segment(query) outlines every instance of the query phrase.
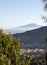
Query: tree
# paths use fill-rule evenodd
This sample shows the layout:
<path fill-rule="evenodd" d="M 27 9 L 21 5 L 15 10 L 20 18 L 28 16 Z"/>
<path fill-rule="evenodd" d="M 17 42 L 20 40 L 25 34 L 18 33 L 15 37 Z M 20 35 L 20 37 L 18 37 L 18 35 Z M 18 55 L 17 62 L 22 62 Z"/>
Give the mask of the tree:
<path fill-rule="evenodd" d="M 44 5 L 44 8 L 47 12 L 47 0 L 42 0 L 42 1 Z M 44 24 L 45 22 L 47 26 L 47 16 L 43 16 L 42 19 L 44 20 Z"/>
<path fill-rule="evenodd" d="M 46 61 L 46 65 L 47 65 L 47 53 L 46 51 L 45 57 Z"/>
<path fill-rule="evenodd" d="M 44 9 L 47 10 L 47 0 L 42 0 L 44 4 Z"/>
<path fill-rule="evenodd" d="M 47 0 L 42 0 L 44 4 L 44 8 L 47 12 Z M 47 65 L 47 51 L 45 55 L 46 65 Z M 43 15 L 44 22 L 46 22 L 47 24 L 47 17 L 44 17 Z M 47 43 L 47 34 L 44 38 Z"/>
<path fill-rule="evenodd" d="M 5 34 L 1 28 L 0 33 L 0 65 L 25 65 L 23 64 L 28 65 L 29 65 L 29 62 L 27 61 L 30 61 L 30 57 L 26 56 L 22 55 L 24 56 L 20 55 L 20 53 L 21 45 L 20 40 L 13 37 L 12 34 L 9 33 L 8 35 Z M 21 61 L 22 57 L 24 61 L 22 62 L 24 63 L 21 62 L 22 60 Z M 27 59 L 27 60 L 24 59 L 28 58 Z M 26 62 L 26 63 L 25 64 L 25 62 Z"/>
<path fill-rule="evenodd" d="M 44 22 L 46 25 L 47 27 L 47 17 L 45 16 L 42 17 L 42 18 Z"/>

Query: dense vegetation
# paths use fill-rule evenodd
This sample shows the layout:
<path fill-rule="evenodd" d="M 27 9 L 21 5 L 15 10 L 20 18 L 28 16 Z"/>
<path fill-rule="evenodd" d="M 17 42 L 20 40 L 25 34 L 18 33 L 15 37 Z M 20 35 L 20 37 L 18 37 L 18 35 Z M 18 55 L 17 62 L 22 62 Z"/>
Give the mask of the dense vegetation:
<path fill-rule="evenodd" d="M 20 40 L 13 37 L 10 33 L 7 35 L 4 33 L 2 29 L 0 31 L 0 65 L 29 65 L 30 63 L 30 56 L 24 55 L 26 54 L 21 54 L 20 49 L 21 49 L 21 45 Z"/>

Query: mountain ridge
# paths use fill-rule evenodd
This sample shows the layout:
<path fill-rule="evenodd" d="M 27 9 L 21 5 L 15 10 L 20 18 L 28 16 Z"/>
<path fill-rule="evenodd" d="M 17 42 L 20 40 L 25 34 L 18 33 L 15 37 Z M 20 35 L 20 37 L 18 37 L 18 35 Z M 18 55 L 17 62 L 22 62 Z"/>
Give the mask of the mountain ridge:
<path fill-rule="evenodd" d="M 39 25 L 32 23 L 33 24 L 23 25 L 25 26 L 13 27 L 15 28 L 5 30 L 5 33 L 7 33 L 11 32 L 12 34 L 17 33 L 22 33 L 26 31 L 35 29 L 41 27 L 41 25 Z"/>
<path fill-rule="evenodd" d="M 27 31 L 23 33 L 18 33 L 20 34 L 16 33 L 18 34 L 13 34 L 14 37 L 19 38 L 20 38 L 21 42 L 24 46 L 25 47 L 29 47 L 30 46 L 32 48 L 43 48 L 47 49 L 47 44 L 44 39 L 44 35 L 45 37 L 47 34 L 47 26 L 43 26 L 45 27 L 40 27 L 40 28 L 28 31 Z"/>

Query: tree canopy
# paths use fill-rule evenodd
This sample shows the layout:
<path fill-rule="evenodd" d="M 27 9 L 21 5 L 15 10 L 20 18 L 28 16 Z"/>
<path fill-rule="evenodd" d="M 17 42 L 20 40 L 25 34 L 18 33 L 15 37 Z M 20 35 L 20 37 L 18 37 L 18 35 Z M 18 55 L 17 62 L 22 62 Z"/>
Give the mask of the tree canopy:
<path fill-rule="evenodd" d="M 44 5 L 44 9 L 47 10 L 47 0 L 42 0 Z"/>
<path fill-rule="evenodd" d="M 42 0 L 42 1 L 44 5 L 44 10 L 46 10 L 47 12 L 47 0 Z M 43 16 L 42 18 L 44 22 L 44 24 L 45 22 L 47 27 L 47 16 Z"/>
<path fill-rule="evenodd" d="M 21 55 L 20 53 L 20 49 L 21 49 L 21 43 L 20 43 L 20 40 L 13 37 L 10 33 L 7 35 L 3 31 L 2 29 L 0 29 L 0 65 L 29 65 L 30 62 L 30 57 L 27 56 L 23 54 Z M 21 60 L 22 59 L 22 60 Z M 21 62 L 22 61 L 22 62 Z"/>

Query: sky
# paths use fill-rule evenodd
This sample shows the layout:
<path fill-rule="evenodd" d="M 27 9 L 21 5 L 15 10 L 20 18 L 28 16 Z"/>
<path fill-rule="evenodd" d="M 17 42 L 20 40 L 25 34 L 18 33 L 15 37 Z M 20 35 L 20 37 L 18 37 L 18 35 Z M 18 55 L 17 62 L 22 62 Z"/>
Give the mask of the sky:
<path fill-rule="evenodd" d="M 41 0 L 0 0 L 0 28 L 6 29 L 10 28 L 17 27 L 24 25 L 31 24 L 31 23 L 35 23 L 39 25 L 44 25 L 44 24 L 41 18 L 44 14 L 46 14 L 44 10 L 43 5 Z"/>

